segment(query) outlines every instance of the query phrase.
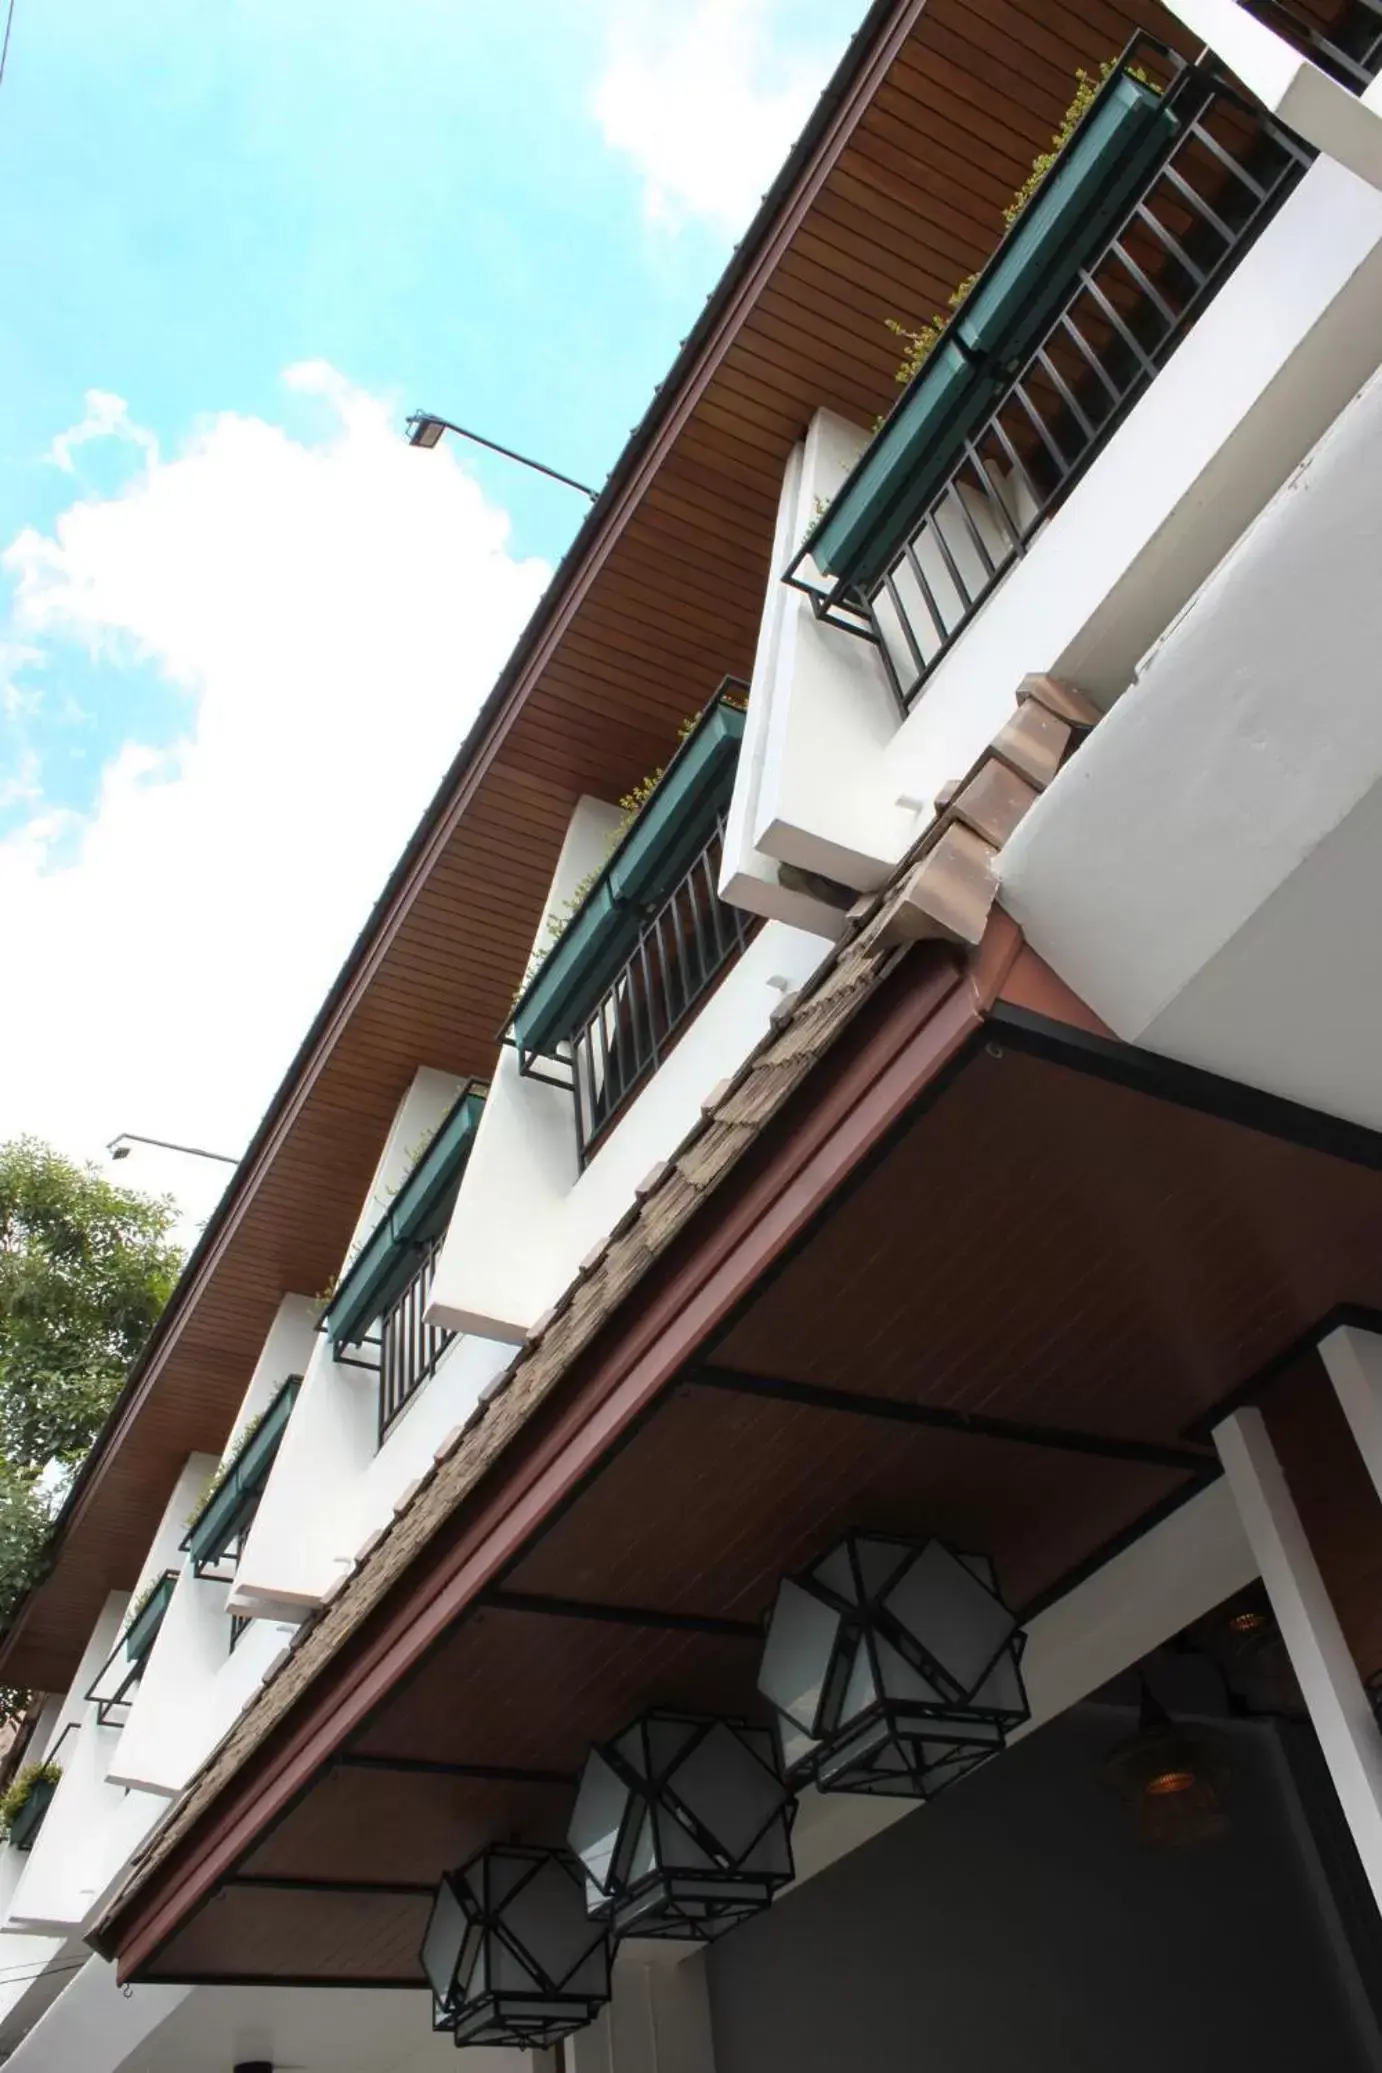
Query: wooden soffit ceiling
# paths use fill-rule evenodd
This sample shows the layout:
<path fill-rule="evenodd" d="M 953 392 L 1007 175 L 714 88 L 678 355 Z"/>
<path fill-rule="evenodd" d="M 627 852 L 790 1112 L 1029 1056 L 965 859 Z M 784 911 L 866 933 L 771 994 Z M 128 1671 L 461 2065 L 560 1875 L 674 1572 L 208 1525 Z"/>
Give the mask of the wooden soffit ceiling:
<path fill-rule="evenodd" d="M 700 1301 L 664 1312 L 658 1281 L 697 1290 L 707 1269 L 689 1248 L 655 1263 L 532 1441 L 547 1448 L 560 1420 L 584 1444 L 605 1418 L 585 1392 L 620 1360 L 653 1362 L 652 1318 L 687 1351 L 680 1367 L 544 1510 L 532 1510 L 502 1466 L 399 1573 L 394 1593 L 296 1689 L 276 1736 L 210 1768 L 100 1930 L 102 1946 L 140 1979 L 369 1979 L 413 1985 L 429 1895 L 441 1873 L 490 1839 L 561 1840 L 585 1750 L 655 1703 L 752 1714 L 763 1621 L 781 1577 L 808 1565 L 849 1528 L 945 1537 L 993 1556 L 1007 1597 L 1028 1616 L 1218 1472 L 1207 1429 L 1215 1411 L 1247 1392 L 1261 1397 L 1308 1514 L 1360 1669 L 1382 1665 L 1382 1515 L 1311 1346 L 1330 1317 L 1382 1313 L 1382 1145 L 1366 1133 L 1310 1132 L 1286 1103 L 1238 1107 L 1241 1092 L 1037 1017 L 1007 990 L 959 1052 L 938 1044 L 922 1091 L 776 1251 L 712 1329 Z M 686 1233 L 710 1257 L 756 1201 L 787 1196 L 793 1146 L 861 1065 L 876 1036 L 860 1024 L 860 1049 L 818 1067 L 810 1114 L 784 1107 L 714 1215 Z M 924 968 L 891 976 L 878 995 L 880 1018 L 931 983 Z M 463 1575 L 471 1579 L 457 1613 L 418 1640 L 428 1608 Z M 492 1564 L 478 1535 L 481 1513 L 505 1539 Z M 933 989 L 922 1029 L 944 1022 L 950 997 Z"/>
<path fill-rule="evenodd" d="M 784 462 L 820 405 L 867 425 L 892 402 L 898 345 L 886 322 L 923 323 L 984 260 L 1002 229 L 1002 210 L 1069 105 L 1076 71 L 1115 56 L 1138 26 L 1188 50 L 1187 33 L 1155 4 L 1133 9 L 1097 0 L 897 0 L 874 6 L 781 176 L 562 566 L 292 1068 L 64 1514 L 54 1572 L 25 1603 L 0 1648 L 0 1677 L 24 1687 L 64 1689 L 108 1590 L 132 1585 L 187 1453 L 221 1446 L 282 1294 L 320 1290 L 336 1270 L 393 1114 L 418 1064 L 486 1077 L 575 801 L 582 792 L 614 799 L 665 758 L 683 718 L 699 709 L 724 674 L 750 675 Z"/>

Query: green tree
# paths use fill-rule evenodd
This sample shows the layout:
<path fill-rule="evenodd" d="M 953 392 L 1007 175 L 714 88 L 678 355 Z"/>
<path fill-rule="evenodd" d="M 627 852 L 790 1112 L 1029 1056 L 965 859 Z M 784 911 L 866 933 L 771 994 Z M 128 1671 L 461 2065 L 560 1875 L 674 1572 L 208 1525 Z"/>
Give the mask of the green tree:
<path fill-rule="evenodd" d="M 182 1259 L 168 1235 L 176 1215 L 173 1203 L 114 1186 L 93 1167 L 78 1167 L 35 1139 L 24 1137 L 0 1145 L 0 1623 L 38 1574 L 51 1517 L 52 1468 L 71 1470 L 84 1457 L 171 1291 Z"/>

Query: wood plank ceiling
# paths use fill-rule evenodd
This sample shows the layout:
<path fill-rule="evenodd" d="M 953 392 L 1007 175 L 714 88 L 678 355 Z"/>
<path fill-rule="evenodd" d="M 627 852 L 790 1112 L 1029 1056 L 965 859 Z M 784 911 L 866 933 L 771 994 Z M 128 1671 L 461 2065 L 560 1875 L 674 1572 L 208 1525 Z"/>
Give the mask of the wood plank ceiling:
<path fill-rule="evenodd" d="M 667 756 L 681 718 L 699 709 L 724 673 L 750 674 L 783 462 L 821 404 L 866 424 L 892 402 L 898 346 L 885 321 L 924 322 L 997 242 L 1003 208 L 1070 102 L 1075 74 L 1115 55 L 1138 26 L 1190 52 L 1187 33 L 1155 4 L 1132 9 L 1102 0 L 896 0 L 874 7 L 806 134 L 553 583 L 511 669 L 452 772 L 284 1085 L 164 1323 L 66 1509 L 54 1572 L 23 1606 L 0 1649 L 0 1677 L 44 1690 L 65 1688 L 107 1591 L 132 1585 L 182 1461 L 195 1449 L 219 1450 L 281 1295 L 320 1291 L 337 1267 L 393 1113 L 418 1064 L 483 1077 L 536 928 L 560 841 L 581 792 L 614 799 Z"/>
<path fill-rule="evenodd" d="M 555 1510 L 504 1576 L 399 1685 L 139 1975 L 163 1979 L 284 1978 L 418 1980 L 416 1948 L 436 1878 L 489 1840 L 560 1841 L 587 1748 L 654 1703 L 761 1716 L 755 1685 L 762 1624 L 781 1577 L 809 1564 L 850 1528 L 944 1537 L 992 1555 L 1009 1601 L 1026 1610 L 1051 1599 L 1102 1550 L 1216 1471 L 1203 1415 L 1276 1362 L 1340 1302 L 1382 1306 L 1382 1173 L 988 1042 L 796 1248 L 715 1348 L 711 1370 L 691 1370 L 569 1503 Z M 1361 1670 L 1382 1665 L 1379 1506 L 1316 1355 L 1285 1361 L 1264 1400 Z M 848 1402 L 877 1399 L 1016 1422 L 1003 1436 L 898 1422 Z M 829 1404 L 744 1390 L 745 1376 L 839 1392 Z"/>

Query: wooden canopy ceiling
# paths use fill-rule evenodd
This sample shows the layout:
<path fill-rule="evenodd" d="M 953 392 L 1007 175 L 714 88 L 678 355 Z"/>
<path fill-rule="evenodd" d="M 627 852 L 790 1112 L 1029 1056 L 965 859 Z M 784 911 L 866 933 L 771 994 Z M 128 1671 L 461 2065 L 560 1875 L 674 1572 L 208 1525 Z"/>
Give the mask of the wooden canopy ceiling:
<path fill-rule="evenodd" d="M 808 1564 L 851 1527 L 946 1538 L 993 1555 L 1008 1599 L 1029 1615 L 1217 1472 L 1205 1416 L 1247 1392 L 1265 1401 L 1361 1668 L 1382 1664 L 1377 1503 L 1312 1347 L 1331 1316 L 1382 1312 L 1382 1144 L 1032 1014 L 1028 954 L 958 1055 L 928 960 L 909 961 L 879 989 L 878 1020 L 916 1008 L 919 1097 L 764 1268 L 712 1337 L 683 1309 L 666 1329 L 687 1349 L 680 1369 L 540 1514 L 495 1467 L 484 1516 L 506 1521 L 504 1559 L 484 1570 L 478 1526 L 461 1514 L 416 1553 L 388 1599 L 295 1698 L 278 1737 L 204 1785 L 101 1927 L 100 1946 L 138 1979 L 417 1984 L 419 1935 L 438 1876 L 488 1840 L 560 1841 L 585 1751 L 653 1703 L 754 1715 L 762 1624 L 780 1578 Z M 649 1316 L 672 1316 L 660 1287 L 696 1287 L 699 1260 L 756 1201 L 784 1198 L 795 1140 L 872 1054 L 867 1030 L 857 1048 L 815 1068 L 809 1108 L 784 1109 L 717 1204 L 651 1272 L 647 1308 L 626 1304 L 559 1405 L 533 1421 L 539 1450 L 593 1426 L 596 1372 L 651 1357 Z M 448 1575 L 475 1577 L 460 1614 L 417 1640 Z M 289 1772 L 289 1728 L 314 1755 Z"/>
<path fill-rule="evenodd" d="M 18 1686 L 64 1689 L 109 1589 L 132 1586 L 178 1472 L 190 1451 L 220 1449 L 282 1294 L 320 1290 L 337 1268 L 388 1126 L 418 1064 L 486 1077 L 576 797 L 617 797 L 664 758 L 683 717 L 699 709 L 724 673 L 750 673 L 783 463 L 819 405 L 866 423 L 892 402 L 898 346 L 885 321 L 924 322 L 993 249 L 1007 202 L 1067 108 L 1076 71 L 1115 55 L 1138 26 L 1188 51 L 1187 33 L 1157 6 L 1089 0 L 877 0 L 764 206 L 565 560 L 323 1008 L 63 1513 L 54 1572 L 25 1602 L 0 1647 L 0 1677 Z"/>

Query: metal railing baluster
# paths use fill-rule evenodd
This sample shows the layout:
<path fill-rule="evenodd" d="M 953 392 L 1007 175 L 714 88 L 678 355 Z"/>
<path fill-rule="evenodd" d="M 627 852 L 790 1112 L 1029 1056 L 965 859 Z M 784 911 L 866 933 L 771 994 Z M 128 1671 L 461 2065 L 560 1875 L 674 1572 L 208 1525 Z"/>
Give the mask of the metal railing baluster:
<path fill-rule="evenodd" d="M 435 1238 L 429 1242 L 412 1277 L 383 1316 L 380 1334 L 379 1404 L 378 1436 L 381 1444 L 396 1419 L 420 1387 L 429 1378 L 455 1335 L 450 1330 L 427 1323 L 425 1315 L 442 1240 Z"/>
<path fill-rule="evenodd" d="M 1150 168 L 1096 257 L 1074 274 L 1068 296 L 984 422 L 970 432 L 940 489 L 870 583 L 815 597 L 818 612 L 863 616 L 903 708 L 907 708 L 1055 506 L 1125 417 L 1277 202 L 1310 160 L 1310 153 L 1216 74 L 1190 74 L 1188 119 Z M 1152 206 L 1158 187 L 1223 244 L 1214 258 L 1190 251 Z M 996 555 L 964 498 L 965 483 L 973 479 L 1010 547 Z M 1227 110 L 1230 132 L 1251 121 L 1251 134 L 1233 148 L 1211 132 L 1208 121 Z M 955 591 L 956 611 L 943 610 L 933 579 Z M 1227 182 L 1237 191 L 1229 206 L 1236 224 L 1216 208 Z M 1007 482 L 994 483 L 987 455 L 1011 472 Z M 956 553 L 962 537 L 973 551 L 973 574 Z M 1126 241 L 1135 229 L 1150 248 L 1135 255 Z M 1354 0 L 1379 17 L 1382 0 Z M 1051 349 L 1066 346 L 1064 368 Z"/>
<path fill-rule="evenodd" d="M 717 890 L 724 822 L 718 821 L 712 835 L 663 902 L 641 927 L 636 944 L 571 1043 L 575 1060 L 578 1148 L 582 1163 L 648 1077 L 657 1069 L 677 1034 L 748 939 L 748 919 L 720 902 Z M 581 1072 L 579 1060 L 589 1032 L 598 1028 L 606 1067 L 602 1078 Z M 583 1083 L 589 1090 L 588 1113 L 581 1100 Z"/>

